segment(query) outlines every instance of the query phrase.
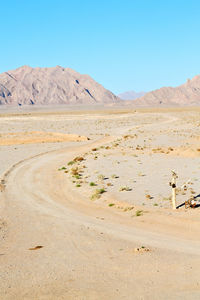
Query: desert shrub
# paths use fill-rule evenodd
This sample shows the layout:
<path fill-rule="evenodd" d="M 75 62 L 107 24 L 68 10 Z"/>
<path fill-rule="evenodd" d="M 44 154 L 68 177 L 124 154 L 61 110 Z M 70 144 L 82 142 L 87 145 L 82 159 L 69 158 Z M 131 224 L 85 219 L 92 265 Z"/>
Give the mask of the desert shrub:
<path fill-rule="evenodd" d="M 75 162 L 74 160 L 69 162 L 68 161 L 68 166 L 70 166 L 76 163 Z"/>
<path fill-rule="evenodd" d="M 120 177 L 114 174 L 113 175 L 112 173 L 111 178 L 116 179 Z"/>
<path fill-rule="evenodd" d="M 137 210 L 135 214 L 137 216 L 142 216 L 143 215 L 143 211 L 141 210 Z"/>
<path fill-rule="evenodd" d="M 132 189 L 127 186 L 122 186 L 124 187 L 120 187 L 119 191 L 131 191 Z"/>
<path fill-rule="evenodd" d="M 78 169 L 78 167 L 73 168 L 71 170 L 71 174 L 74 175 L 80 175 Z"/>
<path fill-rule="evenodd" d="M 102 194 L 106 192 L 105 189 L 101 188 L 102 189 L 96 189 L 92 196 L 91 195 L 91 200 L 95 200 L 100 198 Z"/>
<path fill-rule="evenodd" d="M 84 160 L 84 158 L 82 157 L 77 157 L 72 161 L 76 162 L 80 162 Z"/>
<path fill-rule="evenodd" d="M 101 174 L 98 175 L 98 180 L 103 181 L 105 178 L 105 176 Z"/>
<path fill-rule="evenodd" d="M 65 170 L 66 170 L 66 167 L 62 166 L 64 167 L 59 168 L 58 171 Z"/>

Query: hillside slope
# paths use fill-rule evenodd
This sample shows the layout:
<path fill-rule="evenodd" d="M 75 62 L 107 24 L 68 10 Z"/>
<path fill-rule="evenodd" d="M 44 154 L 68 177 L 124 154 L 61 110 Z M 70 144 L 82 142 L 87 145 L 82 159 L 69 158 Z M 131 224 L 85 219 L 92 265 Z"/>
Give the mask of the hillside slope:
<path fill-rule="evenodd" d="M 60 104 L 79 104 L 84 103 L 88 104 L 109 103 L 114 103 L 121 100 L 111 92 L 95 81 L 90 76 L 81 74 L 69 68 L 63 68 L 59 66 L 51 68 L 32 68 L 28 66 L 24 66 L 14 70 L 0 74 L 0 106 L 5 104 L 10 105 L 31 105 L 35 104 L 37 105 Z"/>
<path fill-rule="evenodd" d="M 139 105 L 147 106 L 158 105 L 196 105 L 200 104 L 200 75 L 197 76 L 195 76 L 192 80 L 188 79 L 186 83 L 177 87 L 173 88 L 174 87 L 164 87 L 154 91 L 146 93 L 144 96 L 134 101 L 134 104 Z"/>

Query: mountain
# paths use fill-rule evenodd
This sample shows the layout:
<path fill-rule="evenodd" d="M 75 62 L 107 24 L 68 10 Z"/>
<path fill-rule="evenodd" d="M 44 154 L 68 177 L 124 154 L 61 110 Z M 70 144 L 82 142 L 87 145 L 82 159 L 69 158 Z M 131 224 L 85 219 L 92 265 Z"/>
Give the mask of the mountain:
<path fill-rule="evenodd" d="M 29 66 L 23 66 L 17 69 L 0 74 L 0 105 L 22 105 L 26 104 L 31 105 L 35 104 L 37 105 L 60 104 L 79 104 L 84 103 L 88 104 L 109 103 L 117 103 L 121 100 L 111 92 L 95 81 L 88 75 L 83 75 L 69 68 L 63 68 L 59 66 L 51 68 L 32 68 Z"/>
<path fill-rule="evenodd" d="M 118 95 L 119 98 L 123 100 L 134 100 L 141 97 L 145 95 L 145 92 L 138 92 L 138 93 L 134 91 L 129 91 L 122 93 Z"/>
<path fill-rule="evenodd" d="M 195 76 L 192 80 L 188 79 L 187 82 L 177 87 L 164 87 L 151 92 L 146 93 L 144 96 L 134 101 L 134 105 L 150 106 L 159 105 L 199 105 L 200 103 L 200 75 L 197 75 L 199 76 Z"/>

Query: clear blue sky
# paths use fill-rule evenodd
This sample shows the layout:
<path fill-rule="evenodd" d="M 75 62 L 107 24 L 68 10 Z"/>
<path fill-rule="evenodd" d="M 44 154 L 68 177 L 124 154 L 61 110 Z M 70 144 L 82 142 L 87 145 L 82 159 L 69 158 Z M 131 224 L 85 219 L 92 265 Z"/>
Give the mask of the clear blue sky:
<path fill-rule="evenodd" d="M 200 0 L 194 0 L 84 0 L 39 0 L 7 0 L 1 2 L 0 26 L 1 32 L 0 59 L 0 73 L 24 65 L 47 67 L 58 65 L 65 67 L 70 67 L 81 73 L 86 73 L 115 93 L 119 93 L 129 90 L 146 91 L 158 88 L 162 86 L 175 86 L 200 73 Z"/>

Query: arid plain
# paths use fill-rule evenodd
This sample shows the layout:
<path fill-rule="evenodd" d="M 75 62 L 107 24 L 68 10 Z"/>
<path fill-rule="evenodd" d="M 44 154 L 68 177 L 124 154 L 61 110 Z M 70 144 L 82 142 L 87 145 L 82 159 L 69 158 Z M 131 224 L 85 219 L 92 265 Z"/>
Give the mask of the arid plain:
<path fill-rule="evenodd" d="M 133 109 L 128 107 L 121 109 L 111 108 L 103 110 L 73 110 L 53 112 L 49 111 L 16 111 L 11 113 L 5 109 L 0 115 L 0 299 L 85 299 L 200 299 L 200 207 L 185 209 L 184 202 L 193 195 L 198 203 L 200 190 L 200 108 Z M 170 181 L 172 169 L 178 173 L 177 210 L 172 210 Z M 185 182 L 188 187 L 182 188 Z"/>

